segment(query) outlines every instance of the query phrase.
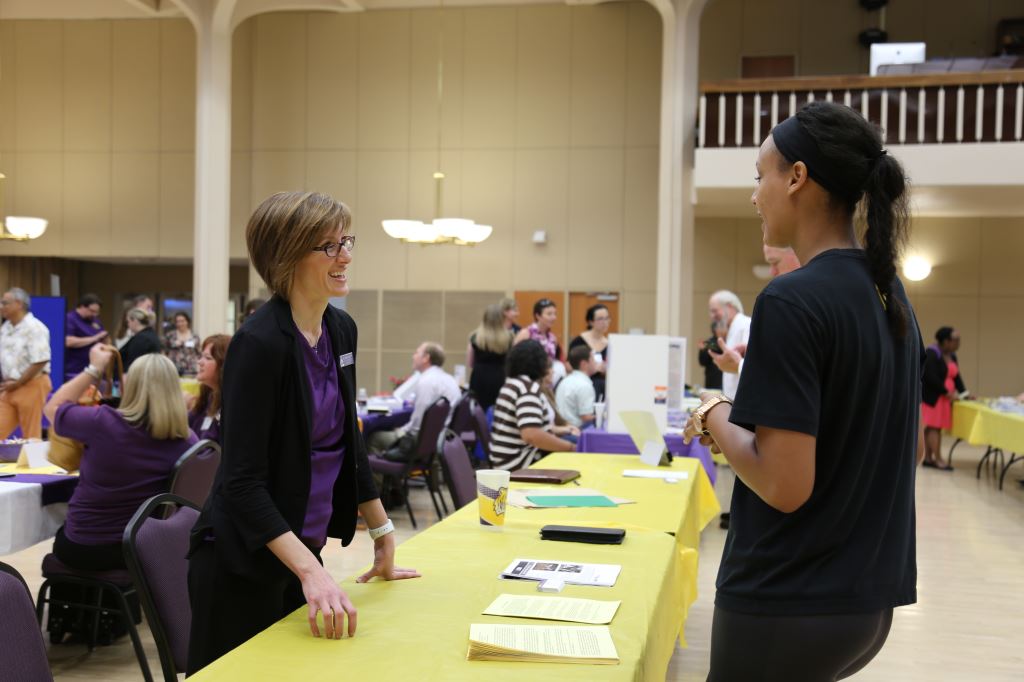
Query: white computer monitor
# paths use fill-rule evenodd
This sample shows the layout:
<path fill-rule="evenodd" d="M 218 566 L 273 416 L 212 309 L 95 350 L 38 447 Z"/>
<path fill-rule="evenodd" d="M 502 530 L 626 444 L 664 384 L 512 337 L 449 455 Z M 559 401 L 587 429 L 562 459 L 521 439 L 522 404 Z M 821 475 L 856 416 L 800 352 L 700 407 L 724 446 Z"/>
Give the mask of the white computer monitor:
<path fill-rule="evenodd" d="M 876 76 L 879 66 L 898 64 L 911 64 L 922 63 L 926 61 L 926 43 L 875 43 L 870 46 L 870 76 Z"/>

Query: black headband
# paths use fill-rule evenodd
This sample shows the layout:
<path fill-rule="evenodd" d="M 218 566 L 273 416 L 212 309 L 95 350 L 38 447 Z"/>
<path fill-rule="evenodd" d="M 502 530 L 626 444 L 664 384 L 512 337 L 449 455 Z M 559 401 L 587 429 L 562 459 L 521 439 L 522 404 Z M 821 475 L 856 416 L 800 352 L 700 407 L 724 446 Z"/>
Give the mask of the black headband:
<path fill-rule="evenodd" d="M 772 128 L 772 135 L 775 146 L 790 164 L 801 160 L 807 168 L 809 176 L 831 194 L 845 198 L 851 191 L 846 185 L 849 180 L 849 170 L 829 161 L 821 152 L 814 138 L 809 134 L 796 116 L 792 116 Z M 867 173 L 857 184 L 858 191 L 864 186 L 870 174 L 874 169 L 879 158 L 886 154 L 886 150 L 880 150 L 876 156 L 868 160 Z"/>

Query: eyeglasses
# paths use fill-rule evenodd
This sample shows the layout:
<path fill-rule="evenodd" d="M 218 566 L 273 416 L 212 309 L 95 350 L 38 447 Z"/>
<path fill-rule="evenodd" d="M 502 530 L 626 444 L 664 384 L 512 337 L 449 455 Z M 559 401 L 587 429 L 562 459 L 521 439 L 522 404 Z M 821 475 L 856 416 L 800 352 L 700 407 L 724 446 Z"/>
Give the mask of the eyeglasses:
<path fill-rule="evenodd" d="M 356 239 L 354 235 L 345 235 L 340 242 L 331 242 L 318 247 L 314 247 L 311 251 L 321 251 L 329 258 L 336 258 L 339 254 L 342 247 L 349 253 L 353 251 Z"/>

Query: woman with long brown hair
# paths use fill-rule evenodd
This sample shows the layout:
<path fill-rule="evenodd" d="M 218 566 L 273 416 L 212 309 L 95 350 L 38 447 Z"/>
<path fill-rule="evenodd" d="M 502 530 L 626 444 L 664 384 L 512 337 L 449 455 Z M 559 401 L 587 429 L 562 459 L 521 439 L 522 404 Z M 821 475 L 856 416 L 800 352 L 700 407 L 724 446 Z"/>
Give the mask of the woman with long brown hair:
<path fill-rule="evenodd" d="M 189 413 L 189 425 L 199 438 L 212 440 L 220 444 L 221 392 L 224 362 L 231 337 L 225 334 L 215 334 L 204 339 L 201 344 L 201 353 L 198 363 L 198 370 L 196 378 L 200 384 L 200 391 Z"/>

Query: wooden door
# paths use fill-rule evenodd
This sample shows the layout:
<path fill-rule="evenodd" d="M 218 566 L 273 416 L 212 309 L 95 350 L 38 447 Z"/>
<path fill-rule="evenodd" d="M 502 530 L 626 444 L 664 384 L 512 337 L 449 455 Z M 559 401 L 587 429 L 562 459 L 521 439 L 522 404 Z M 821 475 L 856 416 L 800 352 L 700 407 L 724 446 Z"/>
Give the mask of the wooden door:
<path fill-rule="evenodd" d="M 586 320 L 586 312 L 588 308 L 599 303 L 605 305 L 608 309 L 611 317 L 609 333 L 618 333 L 620 317 L 619 312 L 619 294 L 612 292 L 601 293 L 587 292 L 569 292 L 569 337 L 570 341 L 587 329 Z"/>
<path fill-rule="evenodd" d="M 518 324 L 524 328 L 533 323 L 533 305 L 542 298 L 547 298 L 555 302 L 558 313 L 558 320 L 553 330 L 563 351 L 566 351 L 565 331 L 566 299 L 564 291 L 515 291 L 514 297 L 520 312 Z"/>

